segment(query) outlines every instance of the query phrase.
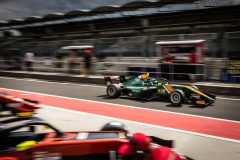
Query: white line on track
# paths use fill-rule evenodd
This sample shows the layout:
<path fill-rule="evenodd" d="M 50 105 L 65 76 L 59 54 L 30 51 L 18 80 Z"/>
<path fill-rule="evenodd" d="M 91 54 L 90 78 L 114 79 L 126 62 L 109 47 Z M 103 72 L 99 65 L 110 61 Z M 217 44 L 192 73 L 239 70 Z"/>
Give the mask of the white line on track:
<path fill-rule="evenodd" d="M 103 88 L 107 88 L 104 86 L 92 84 L 91 85 L 89 84 L 90 85 L 86 84 L 75 83 L 71 82 L 72 83 L 68 82 L 57 82 L 47 81 L 35 79 L 23 78 L 19 78 L 5 77 L 1 77 L 0 75 L 0 78 L 5 79 L 9 79 L 23 81 L 39 82 L 48 83 L 63 84 L 67 84 L 76 85 L 90 87 Z"/>
<path fill-rule="evenodd" d="M 76 85 L 88 87 L 102 88 L 106 88 L 106 86 L 97 85 L 93 84 L 89 85 L 91 84 L 82 84 L 78 83 L 62 82 L 54 82 L 41 80 L 35 79 L 24 78 L 18 79 L 20 78 L 5 77 L 1 77 L 0 75 L 0 78 L 5 79 L 19 80 L 23 81 L 21 80 L 28 81 L 37 82 L 50 83 L 63 84 L 67 84 Z M 231 98 L 221 97 L 217 96 L 217 99 L 231 100 L 234 101 L 240 101 L 240 99 L 238 98 Z"/>
<path fill-rule="evenodd" d="M 177 129 L 166 127 L 155 125 L 145 123 L 134 121 L 127 120 L 123 119 L 117 118 L 106 116 L 100 115 L 89 113 L 77 111 L 62 108 L 58 108 L 53 106 L 43 105 L 41 105 L 42 107 L 49 108 L 57 110 L 66 111 L 72 113 L 76 113 L 84 115 L 91 116 L 113 120 L 121 121 L 129 123 L 133 123 L 139 125 L 141 125 L 149 127 L 157 128 L 171 131 L 176 132 L 187 134 L 198 136 L 205 137 L 213 139 L 217 139 L 219 140 L 232 142 L 236 143 L 240 143 L 240 140 L 238 140 L 227 138 L 221 137 L 205 134 L 195 132 L 187 131 L 179 129 Z"/>
<path fill-rule="evenodd" d="M 135 106 L 131 106 L 127 105 L 113 103 L 103 102 L 91 100 L 83 99 L 79 98 L 75 98 L 62 96 L 48 94 L 42 93 L 33 92 L 21 90 L 11 89 L 6 88 L 2 88 L 2 89 L 15 91 L 20 92 L 28 93 L 29 94 L 33 94 L 44 95 L 54 97 L 69 99 L 74 100 L 79 100 L 89 102 L 101 104 L 113 105 L 117 107 L 122 107 L 138 109 L 144 110 L 148 110 L 158 112 L 162 112 L 174 114 L 183 115 L 194 117 L 198 117 L 208 119 L 218 120 L 222 121 L 226 121 L 230 122 L 239 123 L 240 125 L 240 121 L 229 120 L 225 119 L 209 117 L 205 116 L 195 115 L 183 113 L 175 112 L 160 110 L 156 110 L 147 108 L 143 108 Z"/>

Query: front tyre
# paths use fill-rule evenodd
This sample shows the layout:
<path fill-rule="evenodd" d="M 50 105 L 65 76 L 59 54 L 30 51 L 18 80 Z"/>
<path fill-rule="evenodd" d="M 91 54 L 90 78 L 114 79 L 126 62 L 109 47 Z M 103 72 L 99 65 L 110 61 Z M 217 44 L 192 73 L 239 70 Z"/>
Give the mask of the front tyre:
<path fill-rule="evenodd" d="M 108 97 L 113 98 L 118 98 L 121 94 L 121 89 L 119 85 L 115 84 L 110 84 L 107 88 L 107 93 Z"/>
<path fill-rule="evenodd" d="M 182 104 L 184 102 L 185 98 L 184 93 L 182 91 L 178 90 L 174 91 L 170 94 L 170 101 L 173 106 L 178 106 Z"/>

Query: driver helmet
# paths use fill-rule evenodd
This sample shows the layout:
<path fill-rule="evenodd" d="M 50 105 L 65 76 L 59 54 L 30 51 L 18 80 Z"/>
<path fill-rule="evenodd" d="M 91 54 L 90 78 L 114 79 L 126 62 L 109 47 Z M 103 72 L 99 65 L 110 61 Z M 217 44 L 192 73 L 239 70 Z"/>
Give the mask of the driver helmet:
<path fill-rule="evenodd" d="M 145 79 L 149 79 L 150 78 L 150 74 L 149 73 L 145 73 L 147 74 L 144 74 Z"/>
<path fill-rule="evenodd" d="M 145 151 L 149 149 L 151 142 L 151 141 L 150 137 L 149 137 L 142 133 L 135 133 L 135 135 L 134 133 L 130 139 L 131 144 L 136 148 L 134 149 L 141 150 Z"/>
<path fill-rule="evenodd" d="M 149 79 L 150 76 L 149 73 L 145 73 L 147 74 L 143 74 L 139 76 L 139 78 L 145 80 Z"/>

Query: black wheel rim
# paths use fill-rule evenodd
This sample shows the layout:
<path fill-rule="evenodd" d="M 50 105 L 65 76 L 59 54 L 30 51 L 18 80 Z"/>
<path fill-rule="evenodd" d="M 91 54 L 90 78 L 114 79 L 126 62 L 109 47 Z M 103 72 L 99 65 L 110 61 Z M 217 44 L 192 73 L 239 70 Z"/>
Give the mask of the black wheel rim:
<path fill-rule="evenodd" d="M 108 91 L 108 95 L 112 96 L 115 95 L 116 91 L 115 87 L 111 86 L 109 86 Z"/>
<path fill-rule="evenodd" d="M 177 93 L 172 93 L 170 99 L 171 97 L 171 101 L 175 103 L 179 103 L 181 99 L 180 95 Z"/>

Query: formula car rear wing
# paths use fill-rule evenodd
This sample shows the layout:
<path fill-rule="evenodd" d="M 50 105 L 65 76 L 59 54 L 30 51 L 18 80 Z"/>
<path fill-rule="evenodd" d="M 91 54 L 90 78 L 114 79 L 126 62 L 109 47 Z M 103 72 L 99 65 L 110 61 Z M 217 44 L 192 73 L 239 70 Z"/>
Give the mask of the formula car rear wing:
<path fill-rule="evenodd" d="M 126 81 L 126 77 L 124 76 L 106 76 L 105 78 L 104 76 L 105 84 L 108 85 L 109 85 L 113 83 L 113 81 L 117 82 L 117 81 L 121 83 L 125 82 Z"/>

